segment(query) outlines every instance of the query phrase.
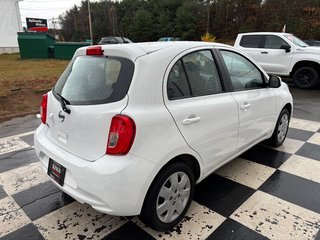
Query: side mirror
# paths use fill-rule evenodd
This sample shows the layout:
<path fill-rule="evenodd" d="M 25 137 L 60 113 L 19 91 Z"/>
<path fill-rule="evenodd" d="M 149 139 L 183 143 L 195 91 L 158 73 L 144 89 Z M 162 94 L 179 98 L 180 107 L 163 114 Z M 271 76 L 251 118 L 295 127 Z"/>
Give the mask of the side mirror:
<path fill-rule="evenodd" d="M 281 85 L 281 78 L 278 76 L 271 76 L 269 79 L 269 87 L 274 88 L 279 88 Z"/>
<path fill-rule="evenodd" d="M 282 44 L 281 49 L 284 49 L 287 53 L 291 51 L 291 46 L 289 45 L 283 45 Z"/>

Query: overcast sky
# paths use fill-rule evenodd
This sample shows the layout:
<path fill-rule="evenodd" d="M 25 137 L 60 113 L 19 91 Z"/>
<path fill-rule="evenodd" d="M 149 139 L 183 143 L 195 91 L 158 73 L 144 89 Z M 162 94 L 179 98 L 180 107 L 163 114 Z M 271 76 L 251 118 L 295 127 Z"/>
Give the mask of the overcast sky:
<path fill-rule="evenodd" d="M 56 18 L 61 14 L 75 5 L 79 5 L 81 1 L 82 0 L 23 0 L 19 3 L 22 25 L 26 27 L 26 17 L 47 19 L 49 27 L 53 26 L 52 25 L 52 17 Z M 97 0 L 90 0 L 92 2 Z"/>

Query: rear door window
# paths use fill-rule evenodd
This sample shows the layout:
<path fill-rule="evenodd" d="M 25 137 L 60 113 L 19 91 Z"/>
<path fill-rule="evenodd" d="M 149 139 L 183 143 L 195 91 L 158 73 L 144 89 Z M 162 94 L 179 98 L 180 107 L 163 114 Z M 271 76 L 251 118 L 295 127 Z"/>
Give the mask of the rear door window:
<path fill-rule="evenodd" d="M 217 69 L 210 50 L 206 50 L 204 51 L 200 51 L 189 54 L 182 58 L 183 63 L 190 83 L 191 91 L 193 96 L 201 96 L 219 93 L 223 92 L 222 91 L 222 87 Z"/>
<path fill-rule="evenodd" d="M 247 48 L 260 48 L 262 47 L 262 43 L 263 37 L 262 35 L 243 35 L 240 42 L 240 46 Z"/>
<path fill-rule="evenodd" d="M 104 57 L 80 56 L 75 59 L 73 63 L 69 65 L 63 74 L 62 74 L 54 88 L 54 92 L 58 93 L 72 104 L 77 105 L 101 104 L 119 101 L 125 97 L 129 88 L 134 70 L 134 64 L 128 59 L 117 57 Z"/>
<path fill-rule="evenodd" d="M 183 64 L 181 60 L 179 60 L 173 67 L 170 72 L 168 80 L 167 88 L 168 96 L 169 100 L 173 100 L 178 99 L 191 97 L 190 85 L 184 70 Z"/>
<path fill-rule="evenodd" d="M 168 80 L 167 87 L 168 99 L 171 100 L 215 94 L 223 92 L 222 86 L 218 71 L 210 50 L 201 50 L 203 51 L 198 51 L 188 54 L 180 59 L 173 67 L 170 72 Z"/>

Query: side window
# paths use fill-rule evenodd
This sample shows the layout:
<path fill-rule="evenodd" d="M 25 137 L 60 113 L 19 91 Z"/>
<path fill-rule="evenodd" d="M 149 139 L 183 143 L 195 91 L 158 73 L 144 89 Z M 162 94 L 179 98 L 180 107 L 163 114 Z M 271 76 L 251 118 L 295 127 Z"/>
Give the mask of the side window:
<path fill-rule="evenodd" d="M 171 100 L 179 99 L 184 98 L 191 97 L 191 94 L 187 78 L 181 61 L 180 59 L 173 67 L 170 72 L 167 85 L 167 89 L 168 99 Z"/>
<path fill-rule="evenodd" d="M 204 50 L 191 53 L 185 56 L 174 65 L 170 72 L 168 80 L 167 88 L 168 96 L 169 100 L 172 100 L 181 98 L 201 96 L 219 93 L 223 91 L 219 75 L 214 61 L 210 50 Z"/>
<path fill-rule="evenodd" d="M 214 94 L 222 92 L 222 88 L 219 75 L 214 61 L 210 50 L 206 50 L 204 51 L 200 51 L 189 54 L 182 58 L 182 59 L 191 88 L 191 92 L 193 96 L 200 96 Z"/>
<path fill-rule="evenodd" d="M 240 46 L 247 48 L 260 48 L 263 36 L 261 35 L 243 35 L 240 42 Z"/>
<path fill-rule="evenodd" d="M 279 37 L 278 36 L 274 36 L 268 35 L 270 36 L 266 36 L 266 38 L 264 48 L 271 49 L 282 49 L 280 48 L 284 45 L 288 45 L 288 43 Z"/>
<path fill-rule="evenodd" d="M 227 68 L 233 86 L 235 91 L 247 90 L 252 89 L 262 88 L 265 86 L 262 74 L 257 67 L 244 57 L 234 52 L 227 51 L 221 50 L 222 56 Z"/>

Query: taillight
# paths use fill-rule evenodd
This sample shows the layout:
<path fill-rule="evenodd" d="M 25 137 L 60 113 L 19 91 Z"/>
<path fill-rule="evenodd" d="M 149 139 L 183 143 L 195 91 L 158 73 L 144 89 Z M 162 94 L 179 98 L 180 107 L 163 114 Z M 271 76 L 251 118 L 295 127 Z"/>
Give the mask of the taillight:
<path fill-rule="evenodd" d="M 110 127 L 106 153 L 110 155 L 124 155 L 128 153 L 134 141 L 136 129 L 135 123 L 134 123 L 133 119 L 128 116 L 118 114 L 113 117 L 111 123 Z"/>
<path fill-rule="evenodd" d="M 104 50 L 103 50 L 101 46 L 91 46 L 87 48 L 86 51 L 86 55 L 90 55 L 99 56 L 103 55 Z"/>
<path fill-rule="evenodd" d="M 47 101 L 48 95 L 46 94 L 44 94 L 42 98 L 41 106 L 40 107 L 40 111 L 41 119 L 43 124 L 46 124 L 47 112 Z"/>

